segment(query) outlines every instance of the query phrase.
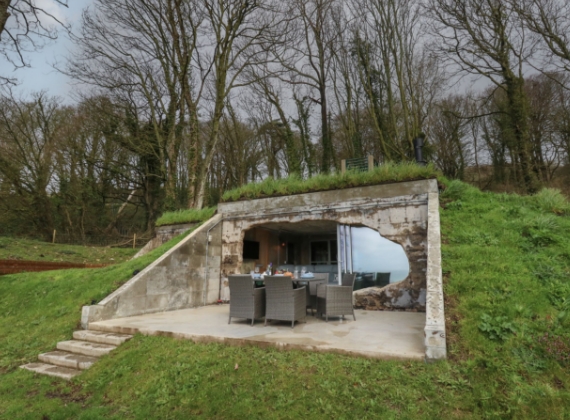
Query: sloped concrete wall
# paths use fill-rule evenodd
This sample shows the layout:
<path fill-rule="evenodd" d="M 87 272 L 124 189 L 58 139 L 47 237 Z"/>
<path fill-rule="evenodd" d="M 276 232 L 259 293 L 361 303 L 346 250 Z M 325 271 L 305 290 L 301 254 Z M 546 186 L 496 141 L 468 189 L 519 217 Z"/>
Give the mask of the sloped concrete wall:
<path fill-rule="evenodd" d="M 200 306 L 216 302 L 219 297 L 221 253 L 221 215 L 216 215 L 190 234 L 185 239 L 96 305 L 84 306 L 82 312 L 82 324 L 85 329 L 90 322 L 179 309 Z"/>

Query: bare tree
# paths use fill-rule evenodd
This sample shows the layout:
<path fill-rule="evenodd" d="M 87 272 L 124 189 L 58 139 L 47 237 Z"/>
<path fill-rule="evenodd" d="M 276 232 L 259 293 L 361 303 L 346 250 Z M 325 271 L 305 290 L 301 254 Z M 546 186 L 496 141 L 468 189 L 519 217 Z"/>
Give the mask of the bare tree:
<path fill-rule="evenodd" d="M 46 41 L 57 39 L 58 29 L 62 27 L 68 29 L 67 25 L 51 13 L 36 0 L 0 0 L 0 54 L 15 68 L 19 68 L 29 66 L 25 53 L 40 49 Z M 16 79 L 5 76 L 0 76 L 0 82 L 9 83 L 15 83 Z M 67 0 L 53 0 L 59 5 L 67 7 Z"/>
<path fill-rule="evenodd" d="M 511 0 L 510 3 L 517 12 L 527 27 L 541 38 L 545 56 L 547 63 L 558 65 L 568 72 L 570 71 L 570 3 L 564 0 L 525 0 L 519 1 Z M 557 61 L 551 59 L 553 58 L 559 59 Z"/>
<path fill-rule="evenodd" d="M 321 146 L 321 157 L 320 168 L 322 172 L 328 172 L 335 163 L 329 124 L 330 116 L 328 93 L 329 93 L 332 61 L 335 49 L 335 44 L 338 34 L 334 28 L 333 15 L 343 5 L 336 0 L 291 0 L 286 3 L 286 9 L 283 13 L 287 16 L 280 30 L 282 36 L 278 43 L 273 44 L 273 54 L 282 71 L 282 79 L 292 86 L 304 85 L 311 91 L 305 96 L 320 106 Z"/>
<path fill-rule="evenodd" d="M 506 142 L 512 153 L 513 163 L 526 190 L 531 193 L 538 188 L 536 175 L 532 163 L 530 150 L 528 101 L 524 87 L 523 63 L 528 59 L 532 51 L 532 45 L 528 45 L 528 40 L 522 24 L 508 4 L 499 0 L 466 0 L 459 2 L 452 0 L 430 0 L 428 10 L 434 24 L 434 35 L 439 38 L 439 51 L 462 72 L 486 78 L 498 89 L 504 92 L 504 100 L 498 111 L 504 114 L 504 119 L 502 133 Z"/>
<path fill-rule="evenodd" d="M 84 13 L 82 33 L 74 39 L 81 49 L 70 63 L 68 73 L 82 81 L 104 89 L 134 105 L 142 114 L 137 116 L 151 122 L 157 146 L 154 150 L 161 165 L 161 174 L 166 186 L 167 204 L 175 200 L 175 190 L 181 142 L 188 142 L 188 205 L 199 208 L 203 206 L 208 173 L 219 139 L 220 124 L 227 99 L 234 88 L 241 86 L 240 77 L 244 69 L 260 58 L 260 50 L 257 46 L 263 33 L 273 25 L 272 16 L 265 3 L 247 0 L 223 0 L 215 2 L 204 0 L 98 0 L 94 11 Z M 211 127 L 207 130 L 200 130 L 199 111 Z"/>
<path fill-rule="evenodd" d="M 0 171 L 5 179 L 9 181 L 16 194 L 27 201 L 35 217 L 32 218 L 37 229 L 47 235 L 53 230 L 53 221 L 50 197 L 53 179 L 55 151 L 57 147 L 58 132 L 65 120 L 64 115 L 58 108 L 56 98 L 49 98 L 43 92 L 35 95 L 31 101 L 25 102 L 16 100 L 11 94 L 0 99 L 0 137 L 2 141 L 0 145 Z"/>

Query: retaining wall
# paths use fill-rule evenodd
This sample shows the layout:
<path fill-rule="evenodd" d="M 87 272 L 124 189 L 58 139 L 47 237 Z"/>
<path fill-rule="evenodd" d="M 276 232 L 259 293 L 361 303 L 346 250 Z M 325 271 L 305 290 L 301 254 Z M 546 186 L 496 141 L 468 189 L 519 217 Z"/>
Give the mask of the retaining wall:
<path fill-rule="evenodd" d="M 82 327 L 87 328 L 90 322 L 200 306 L 216 302 L 219 298 L 221 251 L 221 216 L 217 215 L 190 233 L 186 238 L 96 305 L 84 306 L 82 312 Z"/>

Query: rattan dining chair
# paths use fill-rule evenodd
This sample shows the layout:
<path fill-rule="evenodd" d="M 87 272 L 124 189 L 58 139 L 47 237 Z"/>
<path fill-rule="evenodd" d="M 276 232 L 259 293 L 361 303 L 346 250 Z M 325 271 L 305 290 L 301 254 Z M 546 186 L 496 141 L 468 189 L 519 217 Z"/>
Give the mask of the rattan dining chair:
<path fill-rule="evenodd" d="M 258 288 L 254 288 L 254 281 L 250 275 L 228 275 L 230 295 L 230 311 L 228 324 L 231 324 L 231 317 L 251 319 L 251 325 L 254 326 L 254 320 L 264 317 L 266 308 L 265 287 Z"/>
<path fill-rule="evenodd" d="M 292 278 L 286 276 L 265 276 L 266 302 L 266 309 L 265 326 L 268 320 L 275 320 L 290 321 L 293 328 L 295 321 L 301 320 L 306 321 L 306 293 L 305 286 L 294 290 Z"/>
<path fill-rule="evenodd" d="M 356 274 L 351 274 L 345 273 L 342 277 L 341 285 L 319 285 L 317 288 L 317 315 L 324 315 L 327 322 L 329 316 L 339 316 L 343 317 L 348 314 L 352 314 L 355 321 L 356 320 L 354 312 L 353 301 L 353 290 Z"/>
<path fill-rule="evenodd" d="M 317 289 L 318 285 L 323 284 L 325 285 L 328 284 L 329 278 L 329 273 L 313 273 L 315 280 L 311 280 L 306 288 L 307 304 L 307 309 L 311 309 L 311 315 L 316 311 L 317 299 Z"/>

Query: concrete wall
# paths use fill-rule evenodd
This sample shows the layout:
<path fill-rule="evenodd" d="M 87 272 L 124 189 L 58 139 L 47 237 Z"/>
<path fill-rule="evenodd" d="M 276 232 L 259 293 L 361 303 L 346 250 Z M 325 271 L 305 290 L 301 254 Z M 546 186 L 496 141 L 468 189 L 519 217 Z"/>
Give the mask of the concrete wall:
<path fill-rule="evenodd" d="M 85 329 L 90 322 L 179 309 L 214 303 L 218 300 L 220 284 L 221 244 L 221 215 L 216 215 L 190 234 L 182 241 L 110 295 L 96 305 L 84 306 L 82 313 L 82 324 Z M 208 243 L 208 230 L 211 237 Z"/>
<path fill-rule="evenodd" d="M 222 279 L 229 274 L 241 272 L 241 255 L 243 232 L 253 227 L 269 223 L 297 223 L 309 220 L 329 220 L 344 224 L 365 226 L 375 229 L 384 237 L 402 245 L 410 261 L 410 274 L 403 281 L 380 288 L 363 289 L 354 293 L 356 305 L 367 309 L 383 309 L 388 308 L 426 310 L 425 338 L 426 360 L 433 361 L 446 358 L 446 343 L 441 261 L 441 244 L 438 189 L 436 180 L 425 180 L 322 192 L 221 204 L 217 209 L 223 215 L 222 244 Z"/>
<path fill-rule="evenodd" d="M 426 325 L 424 331 L 425 337 L 426 361 L 433 361 L 446 358 L 446 335 L 444 309 L 444 302 L 442 272 L 441 243 L 439 208 L 439 198 L 437 193 L 429 193 L 428 198 L 428 260 L 426 278 L 427 276 L 426 317 Z"/>
<path fill-rule="evenodd" d="M 410 262 L 410 272 L 406 280 L 386 286 L 378 293 L 367 293 L 368 289 L 355 292 L 356 306 L 368 309 L 383 309 L 387 308 L 425 310 L 426 298 L 426 277 L 427 263 L 428 193 L 433 192 L 437 193 L 437 182 L 433 180 L 416 181 L 327 191 L 273 198 L 262 199 L 220 204 L 217 210 L 223 215 L 222 248 L 222 276 L 242 272 L 242 259 L 241 254 L 244 231 L 268 223 L 296 223 L 307 221 L 326 220 L 356 226 L 366 226 L 376 230 L 384 237 L 401 245 L 406 253 Z"/>

